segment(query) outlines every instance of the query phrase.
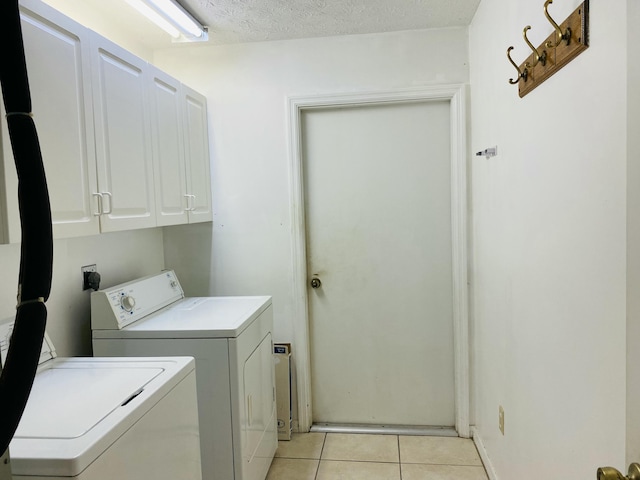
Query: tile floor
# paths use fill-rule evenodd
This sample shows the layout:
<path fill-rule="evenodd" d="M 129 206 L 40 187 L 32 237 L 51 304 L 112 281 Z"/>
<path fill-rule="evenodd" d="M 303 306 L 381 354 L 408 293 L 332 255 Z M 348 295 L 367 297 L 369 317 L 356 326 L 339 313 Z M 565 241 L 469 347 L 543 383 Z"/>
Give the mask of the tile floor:
<path fill-rule="evenodd" d="M 359 434 L 309 433 L 305 434 L 294 434 L 291 441 L 281 441 L 266 480 L 484 480 L 488 479 L 474 444 L 471 440 L 452 437 L 437 437 Z"/>

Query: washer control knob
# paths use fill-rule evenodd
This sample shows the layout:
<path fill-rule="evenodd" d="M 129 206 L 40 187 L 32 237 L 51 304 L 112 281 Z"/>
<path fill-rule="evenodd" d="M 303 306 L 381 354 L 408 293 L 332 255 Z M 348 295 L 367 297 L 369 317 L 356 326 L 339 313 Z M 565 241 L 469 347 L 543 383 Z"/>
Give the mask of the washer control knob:
<path fill-rule="evenodd" d="M 134 297 L 127 295 L 125 295 L 121 297 L 121 305 L 124 309 L 125 311 L 130 312 L 132 311 L 135 306 L 136 302 Z"/>
<path fill-rule="evenodd" d="M 177 289 L 178 284 L 176 280 L 172 280 L 170 283 L 170 286 L 175 289 L 176 287 Z"/>

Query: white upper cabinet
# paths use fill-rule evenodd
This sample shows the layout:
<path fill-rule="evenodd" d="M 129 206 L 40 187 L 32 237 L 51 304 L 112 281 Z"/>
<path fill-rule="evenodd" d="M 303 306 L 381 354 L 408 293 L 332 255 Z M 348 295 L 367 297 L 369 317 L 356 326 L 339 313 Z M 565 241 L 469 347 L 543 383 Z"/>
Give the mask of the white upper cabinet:
<path fill-rule="evenodd" d="M 39 137 L 50 197 L 54 238 L 82 236 L 106 232 L 207 221 L 212 221 L 209 154 L 206 103 L 205 98 L 141 59 L 70 19 L 38 0 L 20 0 L 20 7 L 25 53 L 35 122 Z M 2 113 L 0 173 L 0 243 L 15 243 L 21 240 L 17 176 L 3 109 Z"/>
<path fill-rule="evenodd" d="M 207 121 L 207 113 L 206 98 L 197 92 L 183 85 L 184 125 L 184 131 L 187 173 L 187 188 L 189 223 L 212 221 L 213 217 L 210 172 L 210 160 Z"/>
<path fill-rule="evenodd" d="M 153 153 L 156 201 L 156 213 L 158 225 L 163 226 L 212 221 L 209 145 L 208 140 L 206 98 L 188 87 L 152 66 L 150 73 L 150 85 Z"/>
<path fill-rule="evenodd" d="M 21 4 L 21 19 L 35 124 L 37 129 L 49 188 L 54 236 L 59 238 L 99 233 L 99 222 L 93 211 L 98 207 L 93 201 L 92 193 L 96 191 L 95 149 L 94 143 L 89 50 L 85 47 L 88 43 L 88 30 L 39 1 L 23 0 Z M 17 177 L 6 124 L 3 120 L 2 131 L 3 158 L 1 163 L 4 176 L 2 183 L 3 211 L 4 242 L 20 242 L 20 223 L 17 198 Z"/>
<path fill-rule="evenodd" d="M 154 67 L 150 67 L 150 97 L 152 138 L 157 226 L 164 226 L 188 223 L 188 205 L 185 157 L 185 151 L 182 124 L 183 118 L 181 83 Z"/>
<path fill-rule="evenodd" d="M 101 230 L 105 232 L 156 226 L 150 123 L 148 107 L 146 70 L 149 66 L 146 62 L 93 32 L 91 36 L 93 97 L 99 198 L 101 206 Z"/>

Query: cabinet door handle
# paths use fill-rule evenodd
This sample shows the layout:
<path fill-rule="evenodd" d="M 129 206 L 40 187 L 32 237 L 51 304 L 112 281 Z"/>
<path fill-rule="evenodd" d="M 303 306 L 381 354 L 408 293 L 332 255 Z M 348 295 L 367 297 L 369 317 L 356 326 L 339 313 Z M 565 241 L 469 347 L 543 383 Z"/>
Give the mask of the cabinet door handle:
<path fill-rule="evenodd" d="M 195 203 L 196 195 L 190 194 L 186 194 L 184 195 L 187 199 L 187 206 L 186 211 L 194 211 L 195 209 L 196 208 L 192 205 Z M 193 199 L 193 201 L 190 200 Z"/>
<path fill-rule="evenodd" d="M 103 214 L 111 214 L 112 212 L 112 205 L 113 199 L 112 201 L 113 195 L 109 192 L 102 192 L 102 196 L 108 197 L 109 199 L 108 206 L 109 204 L 109 210 L 107 211 L 102 211 Z"/>
<path fill-rule="evenodd" d="M 94 216 L 100 216 L 103 212 L 103 204 L 102 206 L 103 194 L 101 193 L 93 193 L 92 196 L 97 197 L 97 201 L 96 203 L 98 208 L 97 209 L 97 213 L 96 211 L 92 212 Z"/>

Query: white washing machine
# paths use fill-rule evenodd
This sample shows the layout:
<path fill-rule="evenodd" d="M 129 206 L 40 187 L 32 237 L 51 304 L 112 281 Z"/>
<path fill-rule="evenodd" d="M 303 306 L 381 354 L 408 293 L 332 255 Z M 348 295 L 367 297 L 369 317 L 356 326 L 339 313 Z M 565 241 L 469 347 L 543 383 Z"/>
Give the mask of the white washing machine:
<path fill-rule="evenodd" d="M 26 408 L 10 446 L 11 468 L 14 480 L 114 480 L 138 480 L 144 478 L 171 480 L 182 479 L 201 480 L 201 472 L 194 359 L 185 357 L 159 358 L 58 358 L 49 338 L 45 335 L 38 369 Z M 14 321 L 4 321 L 0 326 L 0 349 L 4 362 Z"/>
<path fill-rule="evenodd" d="M 196 357 L 196 368 L 203 480 L 265 480 L 277 446 L 277 436 L 272 332 L 273 318 L 271 298 L 267 296 L 239 297 L 185 297 L 174 271 L 165 272 L 92 293 L 91 304 L 94 355 L 106 356 L 190 355 Z"/>

